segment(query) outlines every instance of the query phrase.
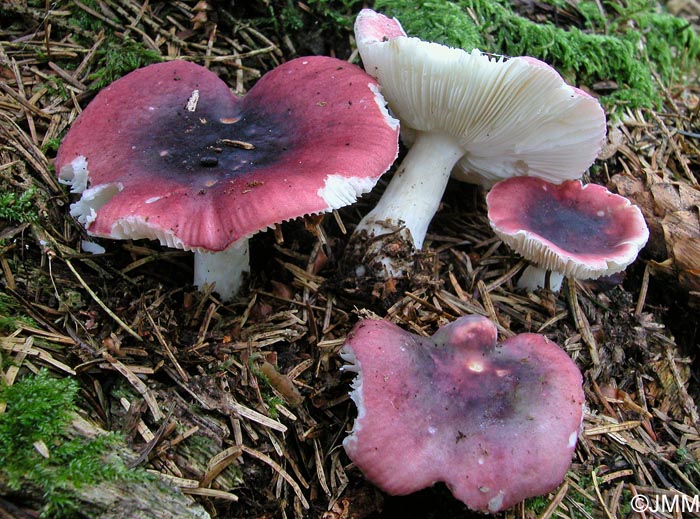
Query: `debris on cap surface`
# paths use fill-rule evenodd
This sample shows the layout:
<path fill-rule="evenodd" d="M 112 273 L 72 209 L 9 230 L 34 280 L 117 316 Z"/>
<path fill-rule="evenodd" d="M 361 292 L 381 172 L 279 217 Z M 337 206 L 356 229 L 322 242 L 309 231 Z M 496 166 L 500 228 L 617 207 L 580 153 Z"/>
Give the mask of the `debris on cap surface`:
<path fill-rule="evenodd" d="M 172 247 L 220 251 L 239 240 L 282 221 L 313 213 L 320 213 L 352 203 L 361 194 L 369 191 L 397 156 L 398 123 L 387 113 L 376 82 L 358 67 L 333 58 L 317 56 L 294 59 L 267 73 L 244 97 L 237 97 L 214 73 L 198 65 L 180 60 L 156 64 L 134 71 L 101 91 L 74 123 L 60 147 L 55 164 L 60 178 L 83 194 L 71 211 L 93 235 L 116 238 L 150 238 Z"/>

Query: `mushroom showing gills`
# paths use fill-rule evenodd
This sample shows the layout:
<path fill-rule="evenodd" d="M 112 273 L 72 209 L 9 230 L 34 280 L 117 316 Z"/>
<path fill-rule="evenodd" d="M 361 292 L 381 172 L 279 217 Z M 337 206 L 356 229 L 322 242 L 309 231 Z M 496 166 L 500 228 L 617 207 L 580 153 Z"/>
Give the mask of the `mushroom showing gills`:
<path fill-rule="evenodd" d="M 592 279 L 621 272 L 634 261 L 648 240 L 649 234 L 642 212 L 624 197 L 610 192 L 602 186 L 573 180 L 556 185 L 532 177 L 516 177 L 497 183 L 486 196 L 489 221 L 495 233 L 511 248 L 537 266 L 528 266 L 518 282 L 518 287 L 532 289 L 545 286 L 545 270 L 551 271 L 550 288 L 558 292 L 564 275 L 579 279 Z"/>
<path fill-rule="evenodd" d="M 529 57 L 491 58 L 474 49 L 471 53 L 406 36 L 398 21 L 365 8 L 357 17 L 355 27 L 357 45 L 366 71 L 378 79 L 392 113 L 401 120 L 402 139 L 411 147 L 376 207 L 361 221 L 353 236 L 357 252 L 377 275 L 400 276 L 405 269 L 399 260 L 392 259 L 379 236 L 393 237 L 400 228 L 409 249 L 421 249 L 428 226 L 438 207 L 450 175 L 458 179 L 488 186 L 501 179 L 517 175 L 532 175 L 556 182 L 579 177 L 594 161 L 605 137 L 605 115 L 597 100 L 579 89 L 567 85 L 556 71 L 545 63 Z M 365 240 L 373 245 L 365 252 L 362 245 Z"/>
<path fill-rule="evenodd" d="M 561 483 L 570 465 L 581 425 L 584 399 L 581 374 L 571 359 L 555 344 L 538 334 L 520 334 L 497 344 L 496 327 L 482 316 L 466 316 L 440 328 L 430 339 L 406 332 L 391 322 L 367 320 L 358 323 L 344 344 L 341 355 L 349 364 L 344 369 L 357 372 L 351 395 L 359 410 L 351 433 L 343 442 L 346 453 L 371 482 L 391 495 L 404 495 L 444 481 L 455 497 L 474 510 L 495 513 L 529 497 L 547 493 Z"/>
<path fill-rule="evenodd" d="M 101 91 L 76 120 L 60 146 L 55 164 L 61 180 L 83 196 L 71 206 L 71 213 L 83 224 L 91 235 L 119 239 L 158 239 L 163 245 L 195 251 L 195 284 L 213 283 L 224 300 L 232 299 L 242 282 L 242 273 L 249 269 L 247 240 L 251 235 L 283 221 L 344 206 L 371 189 L 396 158 L 398 147 L 398 122 L 389 115 L 375 80 L 353 64 L 327 57 L 306 57 L 289 61 L 266 74 L 244 97 L 235 96 L 221 79 L 203 67 L 182 60 L 156 64 L 134 71 Z"/>

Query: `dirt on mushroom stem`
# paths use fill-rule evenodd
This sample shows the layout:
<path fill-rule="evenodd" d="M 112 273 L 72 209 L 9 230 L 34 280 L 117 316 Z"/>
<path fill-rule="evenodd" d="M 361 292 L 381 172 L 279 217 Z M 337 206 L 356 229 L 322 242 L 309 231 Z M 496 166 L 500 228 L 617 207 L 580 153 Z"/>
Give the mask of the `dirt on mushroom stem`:
<path fill-rule="evenodd" d="M 415 261 L 415 248 L 407 234 L 405 228 L 386 225 L 391 231 L 386 234 L 375 236 L 364 230 L 353 234 L 350 239 L 342 257 L 341 269 L 347 279 L 365 280 L 375 278 L 374 273 L 378 273 L 376 280 L 392 278 L 392 275 L 384 274 L 386 269 L 385 261 L 388 257 L 397 270 L 404 272 L 410 272 L 413 268 Z M 382 225 L 382 222 L 377 222 L 377 225 Z M 402 279 L 404 275 L 397 278 Z M 382 296 L 389 296 L 389 293 Z"/>

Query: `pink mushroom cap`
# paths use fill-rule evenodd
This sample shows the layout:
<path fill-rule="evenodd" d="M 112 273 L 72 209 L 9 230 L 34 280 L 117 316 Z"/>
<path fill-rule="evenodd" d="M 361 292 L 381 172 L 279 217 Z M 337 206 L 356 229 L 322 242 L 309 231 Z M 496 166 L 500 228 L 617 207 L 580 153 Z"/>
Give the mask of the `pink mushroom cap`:
<path fill-rule="evenodd" d="M 513 177 L 496 184 L 487 195 L 488 216 L 495 233 L 511 248 L 540 267 L 580 279 L 591 279 L 620 272 L 635 260 L 642 247 L 646 244 L 649 234 L 644 218 L 640 210 L 627 199 L 595 184 L 583 184 L 575 179 L 556 185 L 534 177 Z"/>
<path fill-rule="evenodd" d="M 340 355 L 350 363 L 345 369 L 357 372 L 351 395 L 359 410 L 352 432 L 343 442 L 347 454 L 371 482 L 391 495 L 404 495 L 443 481 L 455 496 L 470 508 L 486 512 L 497 512 L 530 497 L 550 492 L 561 483 L 570 465 L 581 425 L 584 399 L 580 371 L 564 351 L 540 334 L 520 334 L 497 344 L 497 329 L 487 318 L 467 315 L 441 328 L 430 338 L 416 336 L 384 320 L 365 320 L 358 323 L 348 337 Z"/>
<path fill-rule="evenodd" d="M 390 18 L 382 14 L 364 7 L 356 17 L 356 36 L 360 38 L 363 44 L 370 44 L 378 42 L 385 42 L 393 39 L 407 36 L 400 23 L 396 18 Z"/>
<path fill-rule="evenodd" d="M 395 159 L 398 151 L 398 123 L 386 111 L 376 81 L 356 66 L 332 58 L 318 56 L 293 59 L 268 73 L 243 97 L 236 96 L 219 77 L 202 66 L 179 60 L 152 65 L 132 72 L 101 91 L 76 120 L 61 145 L 54 165 L 60 177 L 84 195 L 74 212 L 92 235 L 116 238 L 155 238 L 168 245 L 191 250 L 222 251 L 238 241 L 280 222 L 308 214 L 325 212 L 352 203 L 359 195 L 370 190 Z M 76 187 L 76 176 L 86 170 L 88 179 Z"/>

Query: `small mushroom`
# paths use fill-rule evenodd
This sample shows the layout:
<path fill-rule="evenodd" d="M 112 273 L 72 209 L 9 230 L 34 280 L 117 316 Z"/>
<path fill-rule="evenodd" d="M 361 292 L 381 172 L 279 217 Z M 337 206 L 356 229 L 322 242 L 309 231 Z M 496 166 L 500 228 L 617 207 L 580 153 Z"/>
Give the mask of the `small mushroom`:
<path fill-rule="evenodd" d="M 83 196 L 71 206 L 71 212 L 91 235 L 119 239 L 158 239 L 163 245 L 195 251 L 195 285 L 214 282 L 224 301 L 232 298 L 241 286 L 243 272 L 248 270 L 248 237 L 283 221 L 309 214 L 326 212 L 350 204 L 360 195 L 372 189 L 381 174 L 387 170 L 398 153 L 398 122 L 388 114 L 376 81 L 358 67 L 336 59 L 318 56 L 293 59 L 263 76 L 245 97 L 236 97 L 222 80 L 202 66 L 179 60 L 157 64 L 134 71 L 100 92 L 73 124 L 61 145 L 54 165 L 61 180 Z"/>
<path fill-rule="evenodd" d="M 422 247 L 428 226 L 438 207 L 450 175 L 459 180 L 488 185 L 514 175 L 532 175 L 556 182 L 579 177 L 591 165 L 602 145 L 606 130 L 605 114 L 597 100 L 584 92 L 567 84 L 552 67 L 536 59 L 527 57 L 504 58 L 485 55 L 478 50 L 468 52 L 406 36 L 399 22 L 365 8 L 356 18 L 355 31 L 357 45 L 366 71 L 378 80 L 392 113 L 401 120 L 402 140 L 411 147 L 376 206 L 361 221 L 354 233 L 355 247 L 374 271 L 378 271 L 376 260 L 387 276 L 401 276 L 405 266 L 385 253 L 383 241 L 374 238 L 403 231 L 407 249 Z M 373 244 L 364 252 L 363 243 Z"/>
<path fill-rule="evenodd" d="M 351 434 L 342 442 L 349 457 L 371 482 L 391 495 L 404 495 L 443 481 L 455 496 L 470 508 L 486 512 L 498 512 L 529 497 L 549 493 L 562 482 L 571 462 L 582 420 L 584 398 L 581 373 L 568 355 L 555 344 L 538 334 L 520 334 L 497 344 L 497 328 L 485 317 L 466 315 L 442 327 L 430 338 L 414 335 L 385 320 L 365 320 L 358 323 L 348 336 L 340 355 L 349 363 L 344 369 L 357 372 L 351 395 L 359 410 Z"/>
<path fill-rule="evenodd" d="M 545 285 L 545 271 L 551 271 L 550 288 L 555 291 L 559 290 L 563 277 L 567 276 L 579 279 L 594 279 L 620 272 L 633 262 L 648 240 L 649 232 L 641 211 L 626 198 L 610 192 L 602 186 L 573 180 L 557 185 L 533 177 L 515 177 L 497 183 L 486 196 L 490 224 L 497 236 L 511 248 L 534 264 L 528 267 L 519 280 L 518 286 L 532 290 Z"/>

